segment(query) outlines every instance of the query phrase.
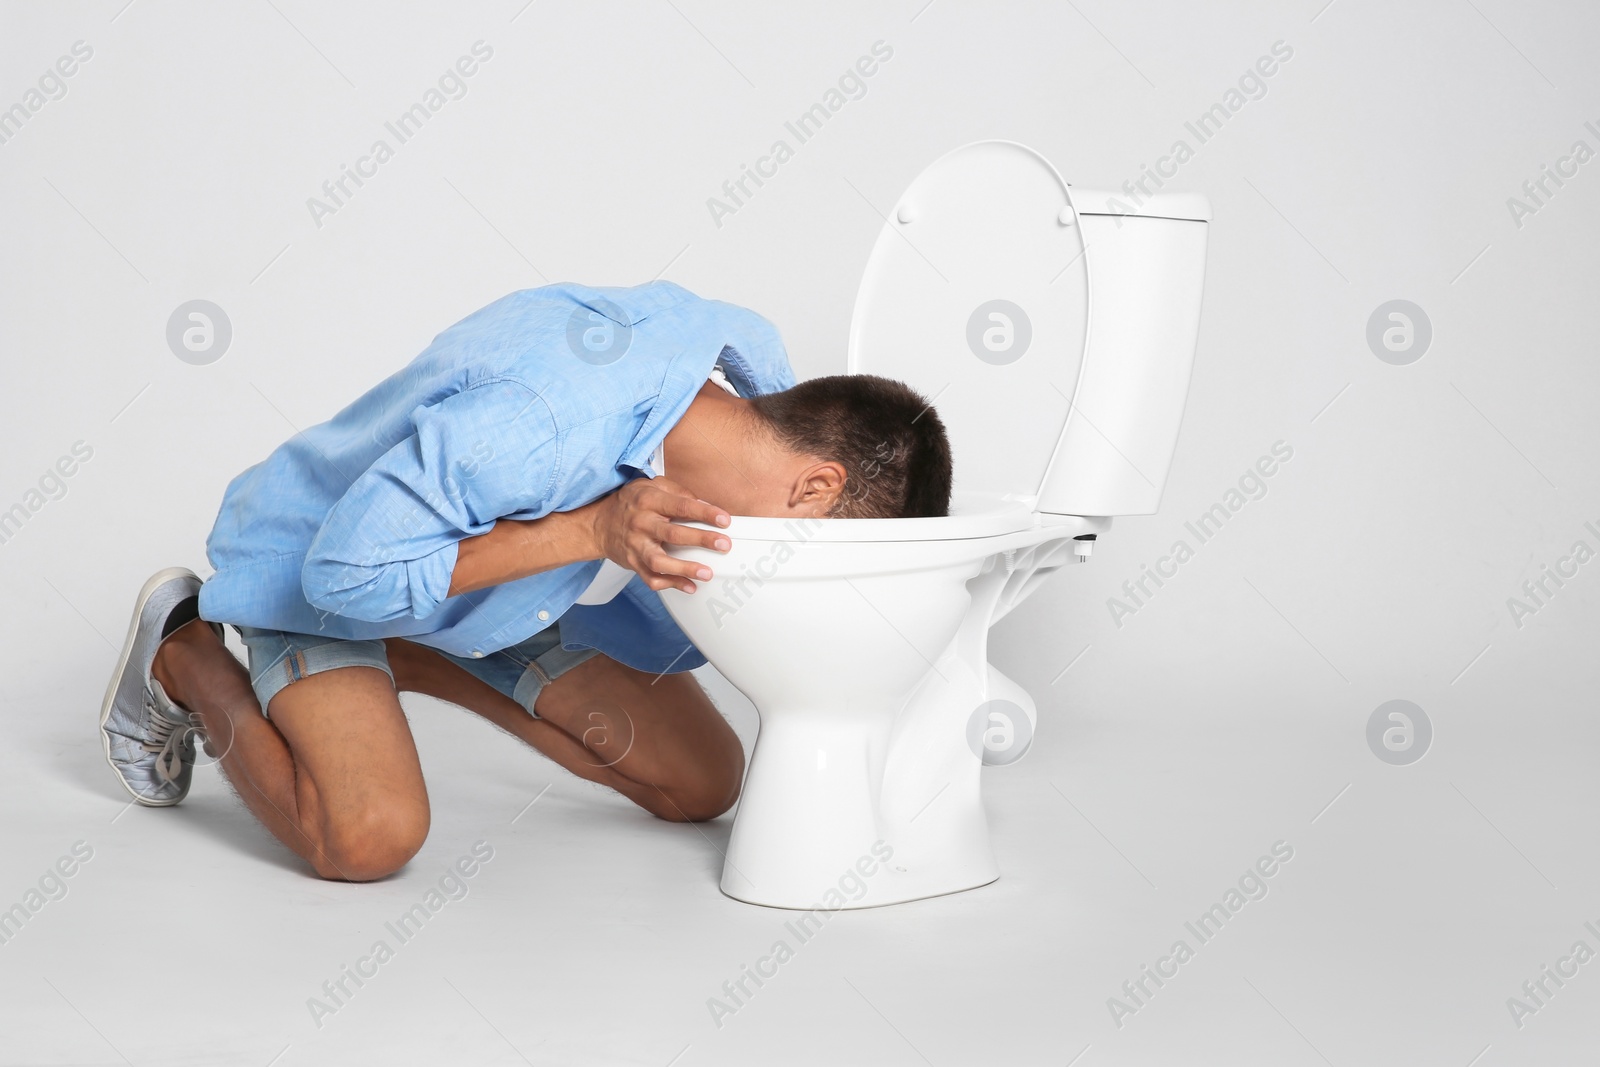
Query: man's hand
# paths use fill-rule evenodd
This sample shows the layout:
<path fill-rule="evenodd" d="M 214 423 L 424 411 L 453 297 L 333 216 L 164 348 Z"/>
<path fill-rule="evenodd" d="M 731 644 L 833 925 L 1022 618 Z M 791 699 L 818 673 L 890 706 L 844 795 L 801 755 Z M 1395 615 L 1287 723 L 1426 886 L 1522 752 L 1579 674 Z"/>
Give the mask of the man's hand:
<path fill-rule="evenodd" d="M 637 478 L 581 510 L 591 509 L 595 543 L 603 556 L 639 574 L 654 591 L 673 587 L 691 595 L 695 590 L 694 580 L 710 580 L 712 572 L 707 566 L 673 557 L 664 549 L 666 545 L 696 546 L 725 553 L 732 545 L 727 536 L 715 531 L 704 531 L 677 524 L 685 520 L 725 527 L 732 520 L 724 510 L 697 498 L 666 477 Z"/>

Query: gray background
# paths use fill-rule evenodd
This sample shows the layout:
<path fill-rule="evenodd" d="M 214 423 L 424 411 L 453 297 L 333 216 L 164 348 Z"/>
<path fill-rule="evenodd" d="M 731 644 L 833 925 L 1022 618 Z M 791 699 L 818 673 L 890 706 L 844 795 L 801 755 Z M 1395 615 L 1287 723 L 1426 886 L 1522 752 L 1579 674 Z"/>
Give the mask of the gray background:
<path fill-rule="evenodd" d="M 78 839 L 95 856 L 0 954 L 0 1063 L 358 1062 L 893 1063 L 1552 1063 L 1595 1041 L 1600 963 L 1591 962 L 1519 1029 L 1505 1001 L 1600 923 L 1593 653 L 1600 563 L 1590 562 L 1519 628 L 1506 601 L 1580 539 L 1598 549 L 1593 315 L 1600 162 L 1590 162 L 1518 227 L 1506 201 L 1600 123 L 1599 11 L 1577 2 L 927 4 L 764 6 L 707 3 L 221 4 L 114 1 L 0 6 L 0 107 L 10 107 L 78 39 L 95 54 L 0 152 L 1 509 L 19 501 L 78 440 L 94 454 L 0 551 L 7 744 L 0 907 L 10 906 Z M 731 903 L 713 888 L 729 820 L 701 828 L 655 824 L 442 705 L 411 704 L 435 806 L 433 838 L 405 876 L 368 888 L 311 881 L 252 825 L 208 769 L 181 810 L 126 811 L 91 724 L 137 584 L 165 564 L 204 568 L 203 542 L 226 480 L 420 351 L 436 332 L 505 292 L 558 280 L 630 285 L 658 276 L 761 311 L 782 329 L 800 377 L 841 371 L 854 289 L 885 212 L 920 168 L 959 143 L 1000 136 L 1038 148 L 1076 185 L 1113 189 L 1158 157 L 1277 40 L 1295 52 L 1168 187 L 1208 194 L 1214 209 L 1203 321 L 1187 415 L 1160 515 L 1118 521 L 1090 563 L 1056 579 L 995 631 L 994 660 L 1040 699 L 1039 738 L 1022 763 L 985 772 L 1004 879 L 979 893 L 840 917 L 720 1030 L 704 1002 L 780 936 L 783 914 Z M 304 1002 L 480 837 L 498 850 L 472 890 L 319 1030 Z M 1279 839 L 1296 849 L 1271 886 L 1119 1029 L 1106 1004 Z M 479 38 L 494 58 L 335 215 L 316 228 L 305 204 Z M 880 39 L 894 57 L 744 208 L 715 226 L 705 204 Z M 1279 440 L 1294 456 L 1137 614 L 1115 625 L 1105 604 Z M 180 362 L 164 342 L 168 315 L 189 299 L 214 300 L 232 320 L 232 347 L 207 367 Z M 1410 366 L 1382 363 L 1365 342 L 1368 315 L 1393 298 L 1416 302 L 1432 321 L 1432 346 Z M 1398 697 L 1424 708 L 1435 735 L 1422 761 L 1394 767 L 1367 748 L 1367 717 Z M 748 740 L 754 713 L 714 678 L 707 681 Z"/>

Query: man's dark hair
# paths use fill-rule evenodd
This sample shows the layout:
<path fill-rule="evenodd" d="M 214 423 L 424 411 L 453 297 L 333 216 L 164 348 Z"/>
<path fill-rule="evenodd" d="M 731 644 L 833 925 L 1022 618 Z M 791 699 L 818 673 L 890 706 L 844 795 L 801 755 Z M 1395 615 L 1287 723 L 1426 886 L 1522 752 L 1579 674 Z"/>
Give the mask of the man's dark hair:
<path fill-rule="evenodd" d="M 829 517 L 855 518 L 935 517 L 948 515 L 952 478 L 951 451 L 945 427 L 928 400 L 902 382 L 872 375 L 859 374 L 817 377 L 780 392 L 752 397 L 751 407 L 792 451 L 845 465 L 848 480 Z"/>

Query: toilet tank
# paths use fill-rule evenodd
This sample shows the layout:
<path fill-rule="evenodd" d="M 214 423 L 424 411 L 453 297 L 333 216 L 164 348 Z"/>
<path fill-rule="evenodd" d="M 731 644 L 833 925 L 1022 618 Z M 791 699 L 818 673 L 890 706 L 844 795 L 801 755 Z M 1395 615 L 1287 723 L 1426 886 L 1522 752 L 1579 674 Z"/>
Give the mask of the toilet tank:
<path fill-rule="evenodd" d="M 1210 208 L 1205 197 L 1192 194 L 1155 194 L 1135 206 L 1128 196 L 1072 187 L 1071 196 L 1081 229 L 1089 275 L 1089 314 L 1084 353 L 1070 411 L 1040 489 L 1037 511 L 1097 517 L 1156 513 L 1173 458 L 1188 391 L 1199 323 Z"/>

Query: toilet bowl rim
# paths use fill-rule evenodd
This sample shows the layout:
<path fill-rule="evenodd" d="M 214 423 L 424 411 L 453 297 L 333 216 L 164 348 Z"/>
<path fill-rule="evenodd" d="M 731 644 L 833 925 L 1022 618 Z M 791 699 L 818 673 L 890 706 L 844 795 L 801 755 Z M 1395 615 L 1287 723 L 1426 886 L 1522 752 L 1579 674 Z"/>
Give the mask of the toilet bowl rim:
<path fill-rule="evenodd" d="M 1062 537 L 1098 534 L 1111 526 L 1109 517 L 1046 514 L 1034 511 L 1028 504 L 1019 504 L 984 513 L 901 519 L 799 519 L 734 515 L 729 525 L 719 530 L 735 541 L 829 543 L 905 543 L 943 541 L 1017 541 L 1021 543 Z M 720 529 L 699 523 L 683 524 L 709 530 Z"/>

